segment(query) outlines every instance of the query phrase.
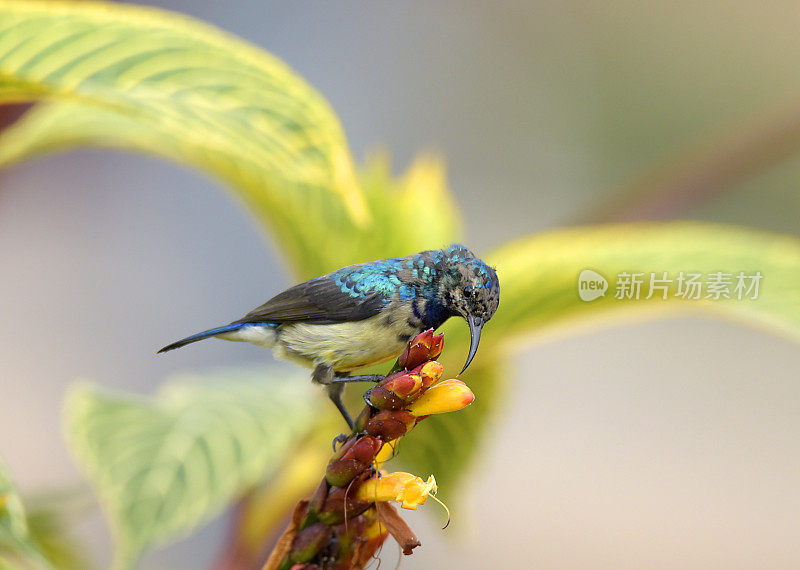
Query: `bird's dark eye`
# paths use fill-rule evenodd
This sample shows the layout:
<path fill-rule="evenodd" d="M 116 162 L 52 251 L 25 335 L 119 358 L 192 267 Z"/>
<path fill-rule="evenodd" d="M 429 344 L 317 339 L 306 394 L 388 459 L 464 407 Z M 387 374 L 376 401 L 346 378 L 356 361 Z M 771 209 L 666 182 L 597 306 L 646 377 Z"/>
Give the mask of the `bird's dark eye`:
<path fill-rule="evenodd" d="M 471 297 L 473 293 L 473 288 L 470 286 L 465 286 L 463 289 L 463 295 L 466 297 Z"/>

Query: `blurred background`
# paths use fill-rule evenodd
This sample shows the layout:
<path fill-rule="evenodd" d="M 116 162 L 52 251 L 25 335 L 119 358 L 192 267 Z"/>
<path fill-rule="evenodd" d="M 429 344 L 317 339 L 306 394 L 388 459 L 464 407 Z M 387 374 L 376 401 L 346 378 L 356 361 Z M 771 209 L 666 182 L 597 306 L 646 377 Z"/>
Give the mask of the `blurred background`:
<path fill-rule="evenodd" d="M 282 58 L 321 92 L 338 112 L 358 161 L 377 148 L 388 149 L 398 173 L 421 151 L 435 150 L 447 159 L 450 185 L 467 219 L 464 242 L 481 253 L 515 237 L 595 218 L 619 191 L 699 149 L 713 152 L 766 125 L 790 126 L 800 112 L 800 11 L 794 2 L 491 2 L 305 2 L 174 0 L 149 3 L 193 15 L 241 36 Z M 661 320 L 582 330 L 519 347 L 505 409 L 491 427 L 490 442 L 453 508 L 453 523 L 442 533 L 445 516 L 433 502 L 407 519 L 424 542 L 403 568 L 487 568 L 490 564 L 522 568 L 797 568 L 800 564 L 800 383 L 798 346 L 778 336 L 707 316 L 681 312 Z M 0 451 L 26 494 L 82 482 L 60 436 L 63 390 L 78 377 L 148 395 L 168 374 L 273 361 L 269 352 L 236 343 L 215 342 L 156 358 L 155 349 L 183 335 L 236 318 L 291 283 L 274 244 L 266 243 L 247 214 L 213 182 L 187 169 L 148 158 L 101 151 L 80 151 L 20 165 L 0 174 L 0 382 Z M 800 200 L 800 153 L 785 139 L 763 166 L 727 180 L 722 190 L 660 214 L 746 225 L 797 235 Z M 227 514 L 195 536 L 145 557 L 143 569 L 208 567 L 225 538 Z M 91 509 L 77 530 L 92 546 L 100 568 L 110 560 L 110 538 L 99 513 Z M 382 555 L 391 568 L 399 554 L 390 540 Z"/>

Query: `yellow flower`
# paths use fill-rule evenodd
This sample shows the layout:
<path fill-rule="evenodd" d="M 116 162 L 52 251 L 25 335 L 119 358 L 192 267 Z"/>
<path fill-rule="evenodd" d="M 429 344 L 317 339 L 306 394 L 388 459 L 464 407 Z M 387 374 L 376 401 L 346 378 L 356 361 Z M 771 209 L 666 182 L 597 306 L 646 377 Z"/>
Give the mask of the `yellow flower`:
<path fill-rule="evenodd" d="M 437 489 L 435 479 L 432 474 L 427 480 L 409 473 L 396 472 L 372 478 L 364 482 L 358 489 L 356 493 L 356 498 L 363 501 L 378 502 L 395 501 L 401 503 L 402 508 L 416 510 L 419 505 L 424 504 L 429 494 L 435 493 Z"/>
<path fill-rule="evenodd" d="M 428 389 L 425 393 L 410 405 L 407 410 L 416 417 L 420 417 L 438 413 L 460 410 L 473 402 L 475 397 L 471 390 L 462 381 L 455 379 L 442 381 Z"/>
<path fill-rule="evenodd" d="M 380 470 L 385 462 L 393 458 L 396 450 L 396 446 L 399 442 L 400 438 L 399 438 L 385 442 L 375 458 L 373 465 L 376 470 Z"/>

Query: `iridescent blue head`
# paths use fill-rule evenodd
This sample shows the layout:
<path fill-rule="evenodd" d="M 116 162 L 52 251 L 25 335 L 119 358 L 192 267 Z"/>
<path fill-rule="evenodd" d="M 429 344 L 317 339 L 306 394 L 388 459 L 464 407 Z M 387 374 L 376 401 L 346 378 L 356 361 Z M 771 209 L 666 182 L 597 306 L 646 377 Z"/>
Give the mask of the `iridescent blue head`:
<path fill-rule="evenodd" d="M 477 351 L 480 340 L 481 331 L 485 323 L 489 321 L 497 310 L 499 302 L 499 283 L 496 271 L 474 255 L 470 250 L 460 245 L 452 245 L 443 250 L 447 276 L 443 293 L 445 302 L 452 313 L 464 317 L 469 324 L 471 339 L 469 354 L 462 372 L 469 366 Z"/>

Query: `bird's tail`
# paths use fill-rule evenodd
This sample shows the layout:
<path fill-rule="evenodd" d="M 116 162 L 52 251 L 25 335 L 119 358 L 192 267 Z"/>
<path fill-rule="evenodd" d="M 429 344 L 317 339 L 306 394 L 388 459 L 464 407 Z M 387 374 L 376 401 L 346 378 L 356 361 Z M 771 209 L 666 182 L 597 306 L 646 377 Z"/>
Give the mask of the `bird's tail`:
<path fill-rule="evenodd" d="M 197 341 L 216 336 L 220 334 L 236 331 L 246 325 L 242 323 L 234 323 L 227 325 L 207 330 L 187 337 L 166 346 L 157 351 L 157 353 L 161 353 L 176 349 Z"/>

